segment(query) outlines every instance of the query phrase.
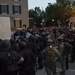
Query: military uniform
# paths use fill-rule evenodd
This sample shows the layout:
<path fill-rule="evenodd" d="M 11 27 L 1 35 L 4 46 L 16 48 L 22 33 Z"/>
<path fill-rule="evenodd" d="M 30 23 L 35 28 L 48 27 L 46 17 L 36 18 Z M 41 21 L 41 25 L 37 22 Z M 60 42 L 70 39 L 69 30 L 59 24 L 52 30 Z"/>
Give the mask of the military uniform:
<path fill-rule="evenodd" d="M 51 75 L 51 70 L 53 74 L 54 75 L 56 75 L 56 59 L 55 59 L 59 54 L 59 53 L 56 49 L 52 47 L 52 45 L 51 45 L 47 47 L 46 47 L 43 52 L 44 58 L 45 58 L 45 62 L 44 62 L 47 74 L 47 75 Z M 52 43 L 52 40 L 48 39 L 50 40 L 46 41 Z"/>
<path fill-rule="evenodd" d="M 61 34 L 58 32 L 56 32 L 56 38 L 60 37 Z"/>
<path fill-rule="evenodd" d="M 57 38 L 61 36 L 61 34 L 57 31 L 56 30 L 55 39 L 55 44 L 58 45 Z"/>
<path fill-rule="evenodd" d="M 51 35 L 49 34 L 47 37 L 47 39 L 51 39 Z"/>
<path fill-rule="evenodd" d="M 23 63 L 19 64 L 20 66 L 19 72 L 20 71 L 19 75 L 35 75 L 35 67 L 36 59 L 35 54 L 32 52 L 33 51 L 27 48 L 27 44 L 25 42 L 21 41 L 20 43 L 19 41 L 19 49 L 21 50 L 20 54 L 25 60 Z"/>
<path fill-rule="evenodd" d="M 63 38 L 62 37 L 58 37 L 58 50 L 60 54 L 59 60 L 61 65 L 62 70 L 61 74 L 62 72 L 62 75 L 65 75 L 66 67 L 66 62 L 65 64 L 66 60 L 66 56 L 64 52 L 65 50 L 65 49 L 63 41 Z"/>
<path fill-rule="evenodd" d="M 72 50 L 72 45 L 68 43 L 66 43 L 64 44 L 65 48 L 64 54 L 66 55 L 66 70 L 70 69 L 69 68 L 69 60 L 68 56 L 71 52 L 73 49 Z"/>
<path fill-rule="evenodd" d="M 52 32 L 48 34 L 47 39 L 52 39 L 54 41 L 55 36 L 54 33 L 53 34 Z"/>
<path fill-rule="evenodd" d="M 9 40 L 4 40 L 2 41 L 0 46 L 1 46 L 0 59 L 0 75 L 17 75 L 19 68 L 17 64 L 18 64 L 24 61 L 23 57 L 20 56 L 17 52 L 13 51 L 10 49 L 11 45 Z"/>

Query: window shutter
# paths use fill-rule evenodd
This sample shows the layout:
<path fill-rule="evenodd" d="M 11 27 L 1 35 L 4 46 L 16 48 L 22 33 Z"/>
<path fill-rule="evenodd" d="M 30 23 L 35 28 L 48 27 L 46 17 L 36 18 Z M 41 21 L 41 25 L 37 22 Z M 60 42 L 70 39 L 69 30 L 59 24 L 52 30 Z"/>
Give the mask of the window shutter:
<path fill-rule="evenodd" d="M 13 14 L 15 14 L 14 7 L 14 5 L 12 5 L 12 10 Z"/>
<path fill-rule="evenodd" d="M 0 15 L 1 13 L 1 4 L 0 6 Z"/>
<path fill-rule="evenodd" d="M 19 14 L 21 14 L 21 6 L 19 6 Z"/>
<path fill-rule="evenodd" d="M 16 21 L 14 19 L 14 27 L 16 27 Z"/>
<path fill-rule="evenodd" d="M 22 20 L 20 20 L 20 29 L 22 26 Z"/>
<path fill-rule="evenodd" d="M 9 6 L 7 4 L 7 14 L 9 14 Z"/>

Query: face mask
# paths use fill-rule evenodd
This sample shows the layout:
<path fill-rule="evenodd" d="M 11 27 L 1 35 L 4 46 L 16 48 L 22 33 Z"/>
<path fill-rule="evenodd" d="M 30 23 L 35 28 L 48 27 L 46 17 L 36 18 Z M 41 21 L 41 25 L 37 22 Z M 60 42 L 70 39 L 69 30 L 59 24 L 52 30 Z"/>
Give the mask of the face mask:
<path fill-rule="evenodd" d="M 52 48 L 52 45 L 50 45 L 50 48 Z"/>

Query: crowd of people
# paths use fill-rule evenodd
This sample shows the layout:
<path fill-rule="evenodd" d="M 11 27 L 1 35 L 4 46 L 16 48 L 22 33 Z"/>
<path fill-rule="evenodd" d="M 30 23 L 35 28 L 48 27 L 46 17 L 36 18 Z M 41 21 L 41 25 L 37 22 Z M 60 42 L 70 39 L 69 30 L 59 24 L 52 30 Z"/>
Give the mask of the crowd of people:
<path fill-rule="evenodd" d="M 57 67 L 56 62 L 60 62 L 61 67 L 62 71 L 60 73 L 61 75 L 65 75 L 66 70 L 69 69 L 68 63 L 71 62 L 73 63 L 75 60 L 75 49 L 74 51 L 75 47 L 75 43 L 74 40 L 75 42 L 74 36 L 71 36 L 61 31 L 61 32 L 57 29 L 58 30 L 48 29 L 48 30 L 45 28 L 36 28 L 35 30 L 31 28 L 30 28 L 26 30 L 18 30 L 14 33 L 13 34 L 12 38 L 9 40 L 5 39 L 5 40 L 0 39 L 0 75 L 36 75 L 37 69 L 43 69 L 43 67 L 45 67 L 47 74 L 47 75 L 51 75 L 51 71 L 53 75 L 57 75 L 57 71 L 56 73 Z M 70 57 L 70 61 L 69 59 Z"/>

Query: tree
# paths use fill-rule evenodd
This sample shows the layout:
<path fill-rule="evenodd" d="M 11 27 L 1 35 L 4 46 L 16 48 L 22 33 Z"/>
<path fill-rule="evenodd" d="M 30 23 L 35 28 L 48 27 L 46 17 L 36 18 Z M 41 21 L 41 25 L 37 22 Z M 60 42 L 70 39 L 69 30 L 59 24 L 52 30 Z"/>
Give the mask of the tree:
<path fill-rule="evenodd" d="M 57 20 L 60 20 L 63 26 L 63 23 L 65 26 L 66 19 L 70 18 L 71 16 L 75 16 L 75 2 L 71 3 L 71 0 L 56 0 L 56 4 L 55 2 L 54 4 L 48 3 L 48 5 L 46 9 L 46 13 L 45 11 L 46 15 L 46 21 L 49 21 L 49 24 L 52 24 L 52 19 L 54 19 L 54 24 L 56 25 L 57 24 Z"/>
<path fill-rule="evenodd" d="M 33 18 L 34 22 L 34 24 L 38 27 L 40 27 L 41 21 L 42 23 L 42 18 L 44 18 L 44 11 L 39 8 L 41 7 L 35 7 L 34 9 L 30 9 L 29 12 L 29 17 L 32 18 Z"/>

